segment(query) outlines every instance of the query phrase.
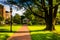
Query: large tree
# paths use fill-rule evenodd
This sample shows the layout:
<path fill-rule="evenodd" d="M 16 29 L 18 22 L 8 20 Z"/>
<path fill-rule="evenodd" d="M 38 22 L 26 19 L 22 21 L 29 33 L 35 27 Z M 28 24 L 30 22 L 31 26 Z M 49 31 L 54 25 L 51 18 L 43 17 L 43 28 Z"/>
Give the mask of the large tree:
<path fill-rule="evenodd" d="M 18 4 L 15 4 L 21 8 L 23 7 L 32 13 L 32 14 L 45 20 L 46 24 L 46 28 L 43 30 L 55 30 L 55 24 L 56 16 L 58 8 L 58 7 L 60 4 L 60 2 L 56 3 L 56 5 L 53 4 L 53 0 L 16 0 L 18 1 L 14 0 L 12 0 Z M 43 14 L 44 16 L 38 14 L 38 11 L 37 13 L 32 10 L 32 7 L 35 6 L 38 10 L 42 12 L 42 13 L 39 14 L 45 13 Z M 54 5 L 54 6 L 53 7 L 53 5 Z"/>

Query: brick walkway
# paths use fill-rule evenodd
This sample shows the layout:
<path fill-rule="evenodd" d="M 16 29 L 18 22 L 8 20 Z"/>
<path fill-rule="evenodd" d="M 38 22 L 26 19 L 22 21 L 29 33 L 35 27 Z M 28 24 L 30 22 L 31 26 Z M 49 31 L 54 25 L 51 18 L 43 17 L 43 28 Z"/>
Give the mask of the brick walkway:
<path fill-rule="evenodd" d="M 7 39 L 8 40 L 31 40 L 30 32 L 29 31 L 27 25 L 23 25 L 23 26 L 18 32 L 13 34 L 12 36 Z"/>

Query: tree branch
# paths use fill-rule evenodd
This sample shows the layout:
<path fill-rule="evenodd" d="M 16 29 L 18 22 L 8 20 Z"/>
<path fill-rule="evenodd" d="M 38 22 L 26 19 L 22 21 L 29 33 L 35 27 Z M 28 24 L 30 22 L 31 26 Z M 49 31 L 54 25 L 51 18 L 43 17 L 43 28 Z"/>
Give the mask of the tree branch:
<path fill-rule="evenodd" d="M 40 17 L 41 18 L 45 19 L 46 18 L 39 15 L 32 11 L 32 10 L 28 3 L 26 3 L 28 7 L 32 13 L 33 14 L 36 16 Z"/>
<path fill-rule="evenodd" d="M 38 10 L 42 12 L 46 12 L 42 9 L 41 10 L 38 6 Z"/>
<path fill-rule="evenodd" d="M 39 4 L 35 2 L 34 2 L 36 5 L 40 7 L 41 6 L 44 11 L 45 9 L 46 11 L 46 7 L 41 4 Z M 42 6 L 43 6 L 44 7 L 42 7 Z"/>

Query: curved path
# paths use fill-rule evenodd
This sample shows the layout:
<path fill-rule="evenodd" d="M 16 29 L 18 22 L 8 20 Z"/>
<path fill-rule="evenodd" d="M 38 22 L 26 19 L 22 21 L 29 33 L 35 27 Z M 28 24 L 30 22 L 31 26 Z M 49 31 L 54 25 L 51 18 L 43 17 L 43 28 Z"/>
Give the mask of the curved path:
<path fill-rule="evenodd" d="M 28 25 L 23 25 L 23 27 L 19 30 L 17 31 L 19 32 L 14 33 L 12 36 L 7 39 L 8 40 L 31 40 L 31 38 L 29 30 L 27 26 Z"/>

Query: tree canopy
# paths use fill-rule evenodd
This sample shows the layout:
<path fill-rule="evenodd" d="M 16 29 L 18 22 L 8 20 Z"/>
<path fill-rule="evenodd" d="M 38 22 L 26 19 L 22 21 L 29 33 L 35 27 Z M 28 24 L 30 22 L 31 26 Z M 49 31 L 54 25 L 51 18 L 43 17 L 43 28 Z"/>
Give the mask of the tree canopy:
<path fill-rule="evenodd" d="M 9 1 L 11 5 L 12 4 L 16 5 L 20 8 L 24 7 L 26 9 L 31 12 L 31 14 L 35 15 L 36 16 L 45 20 L 46 26 L 45 30 L 55 30 L 54 26 L 55 28 L 56 18 L 56 17 L 58 9 L 59 4 L 60 6 L 60 1 L 58 0 L 59 1 L 53 0 L 9 0 L 8 3 Z M 32 8 L 37 8 L 36 10 Z M 37 12 L 35 11 L 37 10 Z M 44 15 L 41 15 L 42 14 Z"/>

